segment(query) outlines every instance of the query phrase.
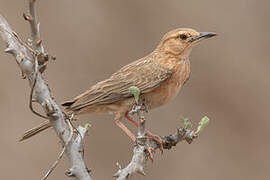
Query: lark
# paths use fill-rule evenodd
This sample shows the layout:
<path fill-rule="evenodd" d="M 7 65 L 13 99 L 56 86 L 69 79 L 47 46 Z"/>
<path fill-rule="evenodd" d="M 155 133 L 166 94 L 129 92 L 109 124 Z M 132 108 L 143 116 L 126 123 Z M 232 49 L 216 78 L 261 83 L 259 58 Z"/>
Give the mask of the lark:
<path fill-rule="evenodd" d="M 76 115 L 89 113 L 115 113 L 114 121 L 134 142 L 136 139 L 132 132 L 122 123 L 121 119 L 126 119 L 138 127 L 138 122 L 129 116 L 129 112 L 134 104 L 135 102 L 133 96 L 129 90 L 130 86 L 135 86 L 140 89 L 141 95 L 140 97 L 149 110 L 162 106 L 174 99 L 190 76 L 190 62 L 189 57 L 192 50 L 202 40 L 216 36 L 216 34 L 212 32 L 197 32 L 196 30 L 185 28 L 180 28 L 171 31 L 165 34 L 158 45 L 153 52 L 144 57 L 124 66 L 108 78 L 91 86 L 88 90 L 70 100 L 67 101 L 62 104 L 67 114 L 72 114 Z M 47 121 L 42 124 L 26 132 L 21 140 L 25 140 L 42 131 L 50 127 L 49 121 Z M 152 138 L 159 143 L 163 143 L 159 136 L 154 135 L 148 131 L 147 134 L 149 138 Z"/>

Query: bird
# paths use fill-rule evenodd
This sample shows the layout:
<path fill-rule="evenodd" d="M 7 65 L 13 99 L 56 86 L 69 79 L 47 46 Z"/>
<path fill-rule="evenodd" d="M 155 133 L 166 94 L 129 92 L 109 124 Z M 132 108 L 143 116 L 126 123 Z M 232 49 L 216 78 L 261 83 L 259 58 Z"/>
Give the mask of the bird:
<path fill-rule="evenodd" d="M 159 107 L 168 103 L 175 98 L 189 78 L 190 74 L 190 62 L 189 57 L 193 48 L 203 40 L 216 36 L 216 33 L 212 32 L 199 32 L 190 28 L 179 28 L 170 31 L 163 36 L 161 40 L 153 51 L 144 57 L 134 61 L 124 66 L 114 73 L 108 78 L 93 85 L 89 89 L 75 97 L 63 103 L 64 112 L 75 115 L 97 113 L 115 113 L 114 122 L 121 129 L 135 142 L 136 138 L 132 132 L 123 124 L 122 119 L 126 119 L 137 127 L 138 127 L 138 122 L 131 117 L 129 113 L 135 102 L 133 95 L 129 90 L 130 87 L 134 86 L 140 89 L 140 98 L 149 110 Z M 21 141 L 29 138 L 50 127 L 50 121 L 45 121 L 45 122 L 29 130 L 22 136 Z M 161 138 L 147 131 L 148 137 L 153 139 L 162 144 Z"/>

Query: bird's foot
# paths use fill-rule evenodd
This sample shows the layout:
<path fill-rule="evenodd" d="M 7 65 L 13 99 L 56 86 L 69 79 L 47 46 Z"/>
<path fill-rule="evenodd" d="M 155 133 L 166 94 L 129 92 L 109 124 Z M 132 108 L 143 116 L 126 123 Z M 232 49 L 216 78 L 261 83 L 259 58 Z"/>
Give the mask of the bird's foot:
<path fill-rule="evenodd" d="M 149 152 L 149 158 L 153 163 L 153 154 L 155 151 L 155 149 L 151 147 L 148 145 L 147 144 L 147 149 L 146 147 L 148 154 Z"/>
<path fill-rule="evenodd" d="M 158 145 L 161 152 L 163 155 L 163 146 L 164 140 L 158 135 L 152 134 L 152 133 L 148 131 L 146 134 L 148 137 L 149 142 L 150 140 L 154 140 Z"/>

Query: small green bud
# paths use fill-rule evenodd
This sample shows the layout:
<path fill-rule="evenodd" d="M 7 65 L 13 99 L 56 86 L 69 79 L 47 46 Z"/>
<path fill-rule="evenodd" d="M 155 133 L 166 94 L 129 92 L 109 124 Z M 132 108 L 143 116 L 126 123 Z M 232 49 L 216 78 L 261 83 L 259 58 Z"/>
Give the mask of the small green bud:
<path fill-rule="evenodd" d="M 180 119 L 183 123 L 183 125 L 185 130 L 190 129 L 192 128 L 192 124 L 188 118 L 182 118 L 184 117 L 180 118 Z"/>
<path fill-rule="evenodd" d="M 129 89 L 129 90 L 133 95 L 137 104 L 139 103 L 140 89 L 135 86 L 131 86 Z"/>
<path fill-rule="evenodd" d="M 85 131 L 89 131 L 88 130 L 91 126 L 88 122 L 86 125 L 85 123 L 84 129 L 85 127 Z"/>
<path fill-rule="evenodd" d="M 206 116 L 204 116 L 199 123 L 199 125 L 197 129 L 196 134 L 197 134 L 203 130 L 209 123 L 210 119 Z"/>

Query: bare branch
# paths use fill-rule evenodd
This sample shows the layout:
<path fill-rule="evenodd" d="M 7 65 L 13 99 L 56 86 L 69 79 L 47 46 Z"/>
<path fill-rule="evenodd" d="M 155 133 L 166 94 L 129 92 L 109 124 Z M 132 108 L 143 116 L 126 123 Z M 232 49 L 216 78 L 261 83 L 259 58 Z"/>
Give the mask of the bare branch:
<path fill-rule="evenodd" d="M 29 0 L 29 15 L 25 15 L 24 13 L 24 18 L 29 21 L 31 30 L 31 35 L 33 43 L 33 45 L 37 51 L 41 53 L 45 53 L 44 47 L 43 47 L 40 34 L 40 23 L 38 21 L 36 11 L 36 7 L 35 9 L 36 4 L 36 0 Z"/>
<path fill-rule="evenodd" d="M 36 78 L 36 83 L 35 87 L 33 91 L 33 98 L 42 106 L 44 111 L 47 115 L 50 120 L 50 122 L 59 137 L 62 141 L 64 146 L 68 141 L 71 133 L 65 121 L 65 117 L 63 113 L 51 95 L 49 89 L 42 76 L 39 70 L 35 79 L 35 70 L 34 59 L 29 55 L 25 46 L 20 42 L 19 42 L 6 20 L 0 15 L 0 33 L 3 39 L 7 43 L 7 47 L 4 52 L 11 53 L 15 58 L 17 63 L 23 72 L 29 80 L 30 87 L 32 87 Z M 79 135 L 76 139 L 72 138 L 69 144 L 66 149 L 66 153 L 69 160 L 71 166 L 70 171 L 72 175 L 81 180 L 87 180 L 91 179 L 83 160 L 82 154 L 79 149 L 82 140 Z M 86 130 L 80 128 L 82 132 L 82 136 Z"/>

